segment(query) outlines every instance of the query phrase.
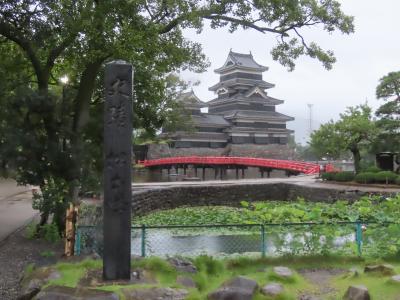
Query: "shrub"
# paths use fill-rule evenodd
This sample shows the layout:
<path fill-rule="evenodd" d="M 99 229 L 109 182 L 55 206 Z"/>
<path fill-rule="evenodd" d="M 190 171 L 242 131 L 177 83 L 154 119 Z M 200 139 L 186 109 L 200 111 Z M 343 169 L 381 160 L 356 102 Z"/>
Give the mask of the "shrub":
<path fill-rule="evenodd" d="M 381 169 L 375 166 L 372 166 L 367 168 L 362 172 L 374 173 L 377 173 L 382 171 Z"/>
<path fill-rule="evenodd" d="M 336 173 L 334 172 L 325 172 L 327 173 L 322 173 L 321 178 L 324 180 L 330 181 L 334 180 Z"/>
<path fill-rule="evenodd" d="M 343 182 L 352 181 L 354 178 L 354 173 L 350 171 L 342 171 L 344 172 L 339 172 L 335 174 L 334 179 L 336 181 Z"/>
<path fill-rule="evenodd" d="M 161 258 L 157 257 L 151 257 L 144 260 L 144 265 L 145 269 L 147 269 L 151 271 L 156 271 L 162 273 L 175 273 L 175 269 L 166 261 Z"/>
<path fill-rule="evenodd" d="M 209 282 L 206 274 L 202 272 L 197 272 L 193 277 L 194 282 L 195 282 L 197 287 L 199 291 L 202 291 L 206 289 L 209 284 Z"/>
<path fill-rule="evenodd" d="M 60 241 L 61 237 L 60 237 L 58 228 L 56 224 L 45 224 L 40 229 L 42 233 L 45 240 L 49 242 L 55 243 L 59 241 Z"/>
<path fill-rule="evenodd" d="M 373 183 L 375 180 L 375 174 L 377 173 L 367 172 L 364 172 L 360 173 L 355 176 L 355 180 L 356 182 L 365 184 L 369 183 Z"/>
<path fill-rule="evenodd" d="M 37 224 L 36 224 L 33 222 L 29 224 L 26 228 L 26 237 L 29 239 L 33 239 L 37 237 L 37 232 L 36 227 L 37 229 Z"/>
<path fill-rule="evenodd" d="M 394 183 L 397 178 L 397 174 L 391 171 L 380 171 L 382 172 L 375 173 L 375 182 L 380 183 L 386 183 L 386 184 L 390 183 Z"/>
<path fill-rule="evenodd" d="M 400 176 L 398 176 L 395 181 L 396 184 L 400 185 Z"/>
<path fill-rule="evenodd" d="M 194 261 L 195 266 L 197 267 L 199 271 L 209 275 L 216 275 L 220 273 L 224 270 L 224 266 L 222 262 L 217 260 L 210 256 L 204 255 L 202 255 L 197 257 Z"/>

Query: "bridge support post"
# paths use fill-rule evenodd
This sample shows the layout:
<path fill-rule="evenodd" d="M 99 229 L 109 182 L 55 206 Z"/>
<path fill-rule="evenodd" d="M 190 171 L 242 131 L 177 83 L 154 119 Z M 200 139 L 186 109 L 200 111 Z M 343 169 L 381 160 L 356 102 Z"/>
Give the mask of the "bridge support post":
<path fill-rule="evenodd" d="M 179 174 L 179 166 L 177 165 L 173 166 L 175 167 L 175 173 L 178 174 Z"/>
<path fill-rule="evenodd" d="M 187 171 L 186 173 L 187 169 L 187 165 L 183 165 L 184 175 L 186 175 Z"/>
<path fill-rule="evenodd" d="M 171 168 L 169 165 L 167 168 L 167 174 L 170 175 Z"/>
<path fill-rule="evenodd" d="M 205 171 L 206 169 L 203 165 L 202 172 L 202 178 L 204 182 L 205 179 Z"/>
<path fill-rule="evenodd" d="M 241 172 L 242 170 L 242 179 L 246 178 L 245 177 L 245 169 L 243 166 Z"/>
<path fill-rule="evenodd" d="M 224 179 L 223 178 L 224 168 L 222 167 L 220 167 L 220 180 Z"/>
<path fill-rule="evenodd" d="M 218 175 L 218 167 L 214 167 L 214 180 L 216 180 Z"/>
<path fill-rule="evenodd" d="M 235 170 L 236 168 L 235 172 L 236 170 L 236 178 L 238 181 L 239 177 L 239 169 L 236 165 Z"/>
<path fill-rule="evenodd" d="M 270 178 L 271 169 L 267 169 L 267 178 Z"/>
<path fill-rule="evenodd" d="M 262 168 L 260 168 L 261 178 L 264 178 L 264 169 Z"/>
<path fill-rule="evenodd" d="M 195 177 L 199 176 L 198 175 L 198 173 L 197 166 L 194 166 Z"/>

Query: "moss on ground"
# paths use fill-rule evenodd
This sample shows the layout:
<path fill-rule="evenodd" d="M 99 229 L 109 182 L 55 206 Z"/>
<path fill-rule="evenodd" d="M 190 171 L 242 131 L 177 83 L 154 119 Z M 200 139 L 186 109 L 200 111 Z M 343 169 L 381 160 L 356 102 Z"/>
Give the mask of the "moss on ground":
<path fill-rule="evenodd" d="M 166 261 L 157 257 L 151 257 L 141 260 L 132 261 L 132 268 L 140 267 L 152 273 L 159 283 L 155 284 L 117 285 L 119 284 L 98 287 L 98 289 L 116 292 L 123 299 L 122 289 L 160 287 L 185 288 L 176 283 L 177 275 L 183 275 L 193 278 L 198 288 L 187 289 L 190 293 L 187 299 L 194 300 L 207 299 L 207 294 L 221 286 L 224 282 L 238 275 L 242 275 L 257 281 L 260 287 L 270 282 L 279 282 L 284 286 L 285 292 L 276 299 L 281 300 L 295 300 L 302 294 L 318 294 L 320 286 L 304 278 L 298 271 L 310 269 L 337 269 L 348 270 L 353 267 L 359 270 L 360 275 L 356 277 L 345 273 L 333 276 L 328 283 L 332 290 L 326 295 L 326 299 L 341 299 L 349 285 L 363 284 L 368 288 L 373 299 L 397 299 L 400 295 L 400 286 L 389 282 L 390 277 L 382 277 L 363 273 L 363 268 L 369 262 L 356 258 L 330 257 L 289 257 L 258 259 L 242 257 L 234 259 L 221 260 L 206 256 L 200 256 L 192 260 L 199 271 L 195 274 L 178 272 Z M 71 287 L 75 287 L 88 270 L 103 268 L 101 261 L 85 260 L 79 263 L 59 263 L 53 267 L 61 274 L 61 278 L 49 281 L 48 285 L 61 285 Z M 295 271 L 292 280 L 283 280 L 273 275 L 272 268 L 279 265 L 286 266 Z M 396 272 L 400 275 L 400 260 L 389 262 L 394 265 Z M 266 300 L 271 299 L 258 292 L 253 299 L 258 300 Z M 28 267 L 27 272 L 32 273 L 38 271 Z M 325 295 L 320 295 L 323 300 Z"/>
<path fill-rule="evenodd" d="M 47 285 L 58 285 L 70 287 L 76 287 L 79 281 L 85 274 L 89 270 L 102 268 L 102 261 L 98 260 L 92 260 L 88 259 L 78 263 L 69 263 L 63 262 L 55 265 L 55 269 L 61 274 L 61 278 L 50 280 Z"/>
<path fill-rule="evenodd" d="M 372 299 L 380 300 L 393 299 L 400 299 L 400 284 L 395 284 L 390 281 L 390 276 L 381 276 L 371 273 L 363 273 L 363 268 L 358 267 L 359 275 L 350 277 L 340 276 L 332 280 L 332 286 L 338 289 L 338 295 L 343 295 L 347 289 L 351 285 L 363 285 L 367 287 L 370 293 Z M 400 263 L 394 264 L 396 273 L 400 275 Z"/>

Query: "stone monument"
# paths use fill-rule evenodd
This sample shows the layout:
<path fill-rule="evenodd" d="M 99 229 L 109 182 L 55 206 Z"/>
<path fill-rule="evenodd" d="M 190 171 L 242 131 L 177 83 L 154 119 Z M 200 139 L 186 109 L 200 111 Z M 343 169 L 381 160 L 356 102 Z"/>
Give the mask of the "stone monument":
<path fill-rule="evenodd" d="M 130 279 L 131 247 L 131 205 L 132 193 L 131 186 L 132 110 L 132 94 L 133 74 L 132 65 L 122 61 L 112 61 L 105 66 L 105 93 L 104 116 L 104 202 L 103 232 L 104 242 L 103 265 L 103 280 L 113 280 Z"/>

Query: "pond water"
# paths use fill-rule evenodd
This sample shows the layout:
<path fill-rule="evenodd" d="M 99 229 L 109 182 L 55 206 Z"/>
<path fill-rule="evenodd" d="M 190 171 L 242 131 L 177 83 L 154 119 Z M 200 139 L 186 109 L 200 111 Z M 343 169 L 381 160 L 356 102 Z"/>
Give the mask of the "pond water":
<path fill-rule="evenodd" d="M 141 256 L 144 247 L 146 256 L 173 256 L 177 255 L 188 256 L 196 256 L 204 254 L 216 256 L 249 255 L 261 255 L 262 249 L 262 237 L 259 226 L 248 228 L 236 227 L 222 228 L 212 228 L 208 230 L 186 229 L 182 230 L 172 229 L 146 228 L 144 243 L 143 242 L 141 229 L 132 229 L 131 254 Z M 347 226 L 337 231 L 333 240 L 327 242 L 325 237 L 317 232 L 309 232 L 306 228 L 292 232 L 286 230 L 282 232 L 274 231 L 266 232 L 264 236 L 264 251 L 267 256 L 275 256 L 285 254 L 294 254 L 298 255 L 309 254 L 317 254 L 326 245 L 330 253 L 341 253 L 354 254 L 355 242 L 354 226 Z M 79 241 L 81 254 L 96 252 L 102 255 L 102 232 L 100 227 L 92 228 L 81 229 Z"/>
<path fill-rule="evenodd" d="M 260 255 L 262 251 L 262 239 L 260 233 L 232 234 L 213 234 L 183 235 L 175 234 L 168 230 L 157 230 L 147 231 L 145 241 L 145 256 L 172 256 L 176 255 L 189 256 L 196 256 L 204 254 L 216 256 L 226 256 L 235 254 L 256 255 Z M 303 246 L 303 253 L 307 254 L 307 249 L 305 241 L 310 235 L 310 233 L 305 232 L 303 237 L 295 237 L 290 233 L 284 234 L 270 234 L 265 236 L 264 252 L 268 256 L 273 256 L 280 255 L 284 253 L 294 253 L 292 248 L 295 244 L 300 250 Z M 330 245 L 330 251 L 335 252 L 343 251 L 347 243 L 354 243 L 354 233 L 350 231 L 335 238 Z M 142 238 L 140 232 L 134 233 L 133 231 L 131 249 L 133 255 L 142 255 Z M 323 236 L 318 239 L 321 245 L 326 242 Z"/>

